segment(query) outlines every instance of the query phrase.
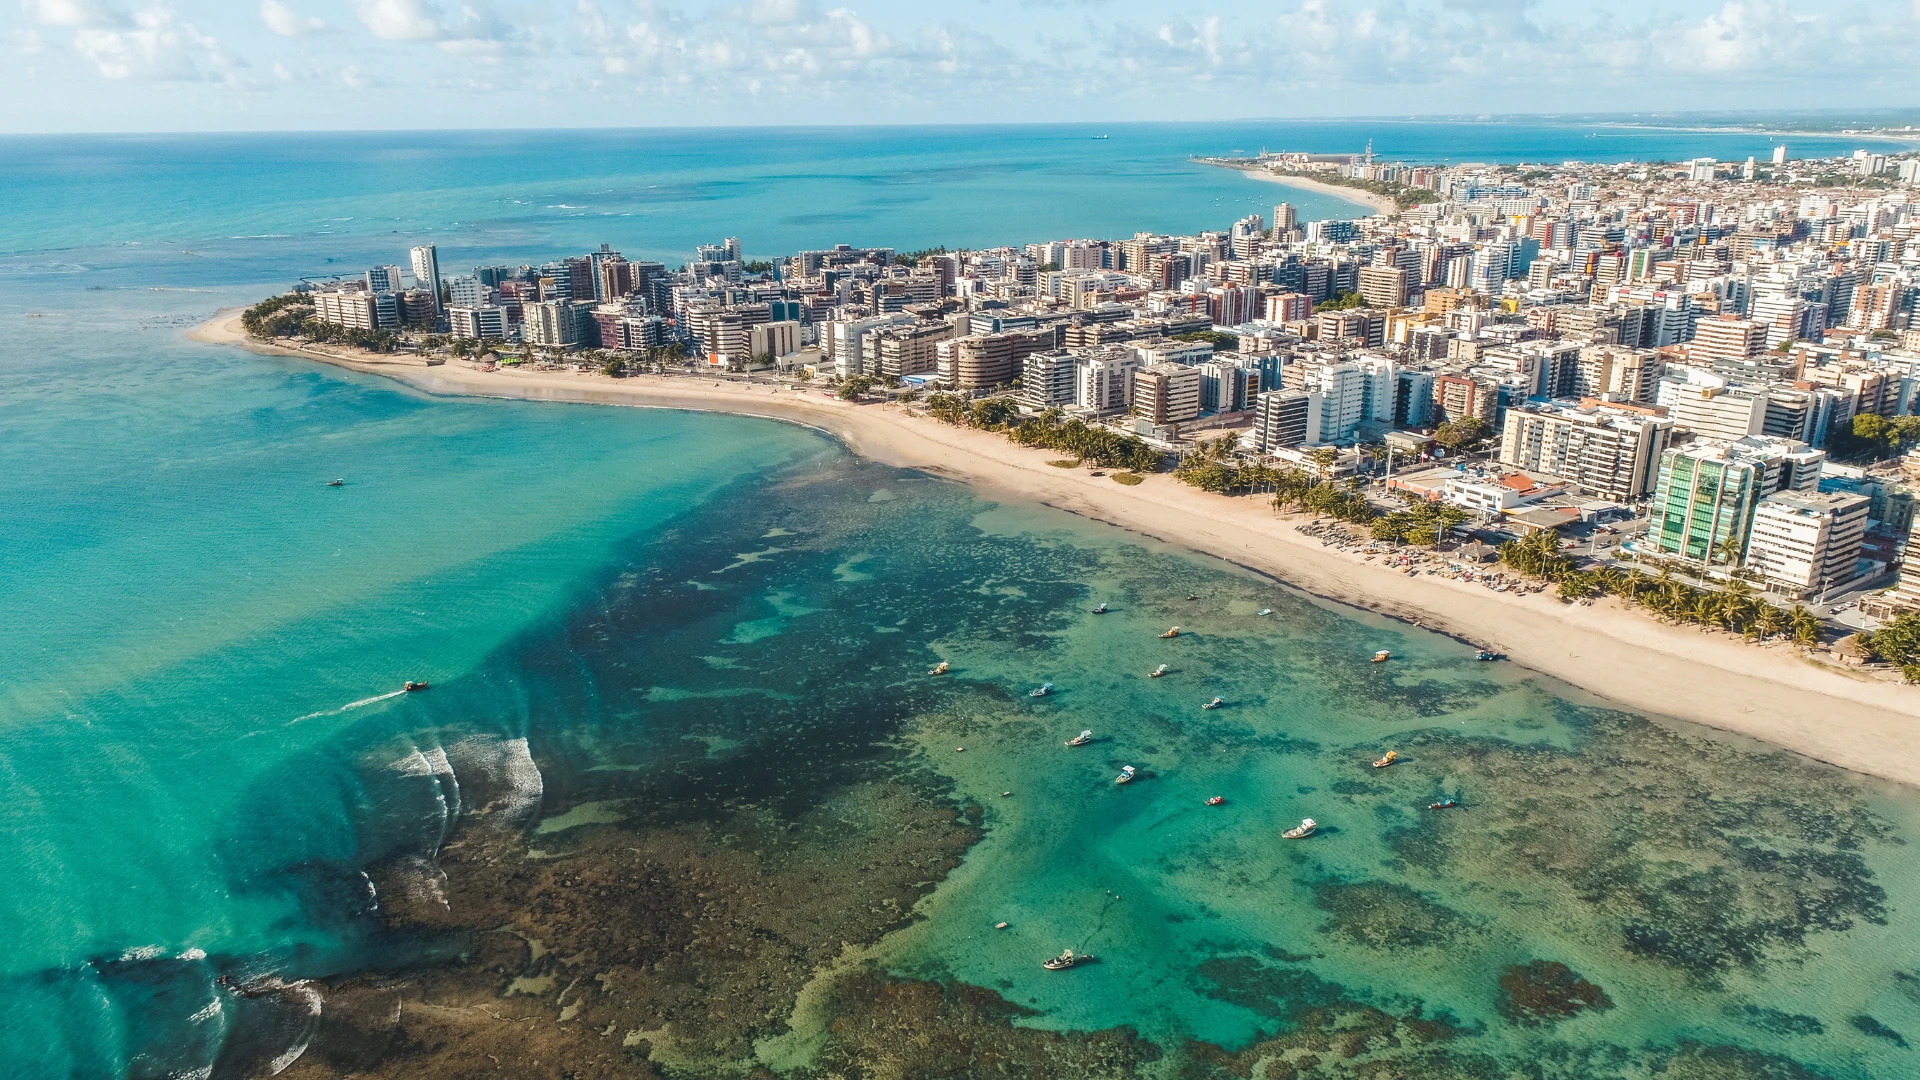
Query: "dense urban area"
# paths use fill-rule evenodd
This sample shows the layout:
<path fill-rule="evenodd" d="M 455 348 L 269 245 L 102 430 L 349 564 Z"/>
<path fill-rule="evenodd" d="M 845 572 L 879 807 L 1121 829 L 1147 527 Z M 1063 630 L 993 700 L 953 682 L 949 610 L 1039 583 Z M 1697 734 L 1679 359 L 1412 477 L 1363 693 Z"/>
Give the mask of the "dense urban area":
<path fill-rule="evenodd" d="M 1226 493 L 1258 492 L 1332 520 L 1311 525 L 1325 540 L 1417 567 L 1442 564 L 1502 589 L 1554 583 L 1569 602 L 1609 592 L 1666 616 L 1765 638 L 1834 639 L 1841 658 L 1920 670 L 1920 573 L 1902 574 L 1920 470 L 1920 344 L 1919 157 L 1860 151 L 1845 159 L 1795 160 L 1779 145 L 1767 161 L 1443 167 L 1376 163 L 1370 155 L 1273 154 L 1207 163 L 1347 192 L 1379 212 L 1356 220 L 1300 221 L 1288 203 L 1198 235 L 1060 240 L 970 251 L 840 247 L 754 262 L 731 237 L 675 268 L 602 249 L 536 266 L 487 266 L 443 276 L 434 246 L 413 248 L 410 266 L 375 266 L 359 278 L 305 283 L 246 312 L 249 334 L 352 346 L 408 363 L 563 367 L 598 376 L 696 371 L 817 385 L 846 399 L 895 399 L 945 421 L 991 428 L 1137 481 L 1137 473 L 1171 467 L 1184 482 Z"/>

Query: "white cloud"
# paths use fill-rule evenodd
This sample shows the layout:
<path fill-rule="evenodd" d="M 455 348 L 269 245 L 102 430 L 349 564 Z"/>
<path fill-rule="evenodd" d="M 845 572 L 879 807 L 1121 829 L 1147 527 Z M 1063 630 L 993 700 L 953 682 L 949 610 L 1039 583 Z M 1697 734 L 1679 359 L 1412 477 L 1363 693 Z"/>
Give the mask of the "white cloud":
<path fill-rule="evenodd" d="M 241 65 L 225 54 L 216 40 L 198 31 L 192 24 L 177 21 L 171 9 L 156 6 L 136 13 L 129 24 L 110 27 L 88 26 L 75 31 L 73 45 L 77 52 L 97 69 L 100 75 L 108 80 L 195 81 L 230 80 L 234 68 Z"/>
<path fill-rule="evenodd" d="M 99 8 L 88 0 L 25 0 L 23 6 L 44 26 L 80 27 L 106 21 Z"/>
<path fill-rule="evenodd" d="M 260 0 L 260 18 L 270 31 L 280 36 L 296 37 L 327 30 L 327 24 L 319 18 L 300 15 L 277 0 Z"/>
<path fill-rule="evenodd" d="M 437 12 L 421 0 L 360 0 L 357 13 L 361 21 L 379 38 L 398 41 L 420 41 L 437 39 L 443 36 Z"/>
<path fill-rule="evenodd" d="M 32 56 L 42 54 L 46 49 L 45 41 L 37 30 L 29 29 L 20 29 L 13 32 L 16 53 L 23 56 Z"/>

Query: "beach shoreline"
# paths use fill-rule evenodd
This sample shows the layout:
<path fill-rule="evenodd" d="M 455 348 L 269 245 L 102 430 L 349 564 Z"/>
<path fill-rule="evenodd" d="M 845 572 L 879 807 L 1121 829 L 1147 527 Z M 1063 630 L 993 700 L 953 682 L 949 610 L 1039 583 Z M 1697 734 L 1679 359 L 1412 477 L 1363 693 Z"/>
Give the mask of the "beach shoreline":
<path fill-rule="evenodd" d="M 1276 174 L 1263 168 L 1228 164 L 1221 162 L 1201 159 L 1202 163 L 1241 172 L 1254 179 L 1313 192 L 1368 206 L 1377 214 L 1390 215 L 1398 212 L 1399 208 L 1393 198 L 1360 189 L 1336 185 L 1291 174 Z"/>
<path fill-rule="evenodd" d="M 1819 663 L 1789 644 L 1752 645 L 1723 632 L 1662 623 L 1612 597 L 1587 606 L 1568 605 L 1547 594 L 1496 593 L 1484 587 L 1432 575 L 1411 576 L 1330 548 L 1297 530 L 1305 515 L 1278 516 L 1261 498 L 1227 497 L 1194 490 L 1162 473 L 1129 488 L 1084 470 L 1049 467 L 1050 452 L 1019 446 L 999 434 L 949 426 L 889 403 L 847 404 L 821 391 L 680 376 L 612 377 L 564 372 L 481 371 L 456 362 L 429 367 L 253 342 L 240 330 L 237 310 L 227 310 L 187 333 L 192 340 L 273 355 L 302 358 L 397 380 L 429 394 L 665 408 L 741 414 L 795 422 L 826 432 L 862 457 L 967 483 L 987 496 L 1043 504 L 1247 568 L 1319 597 L 1401 620 L 1505 653 L 1515 662 L 1624 707 L 1745 735 L 1854 772 L 1920 787 L 1920 746 L 1907 737 L 1920 713 L 1920 694 L 1887 680 Z"/>

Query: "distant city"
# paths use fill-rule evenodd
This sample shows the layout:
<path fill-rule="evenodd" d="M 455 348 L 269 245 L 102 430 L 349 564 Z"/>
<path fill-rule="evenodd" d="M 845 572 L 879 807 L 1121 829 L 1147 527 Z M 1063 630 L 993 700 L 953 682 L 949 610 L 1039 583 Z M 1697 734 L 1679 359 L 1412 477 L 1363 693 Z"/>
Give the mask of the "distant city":
<path fill-rule="evenodd" d="M 1523 531 L 1624 522 L 1613 556 L 1706 579 L 1751 581 L 1784 602 L 1857 591 L 1864 625 L 1920 606 L 1920 574 L 1896 578 L 1915 517 L 1909 473 L 1896 462 L 1920 429 L 1898 421 L 1920 412 L 1920 212 L 1920 156 L 1859 151 L 1847 158 L 1793 159 L 1782 145 L 1765 161 L 1435 167 L 1347 155 L 1276 153 L 1212 162 L 1270 179 L 1339 189 L 1381 211 L 1355 220 L 1301 221 L 1288 202 L 1199 235 L 1056 240 L 983 250 L 910 252 L 844 245 L 755 262 L 735 238 L 699 248 L 684 266 L 628 259 L 611 247 L 538 265 L 488 266 L 443 276 L 435 246 L 412 248 L 409 266 L 375 266 L 356 279 L 304 283 L 248 327 L 259 336 L 318 336 L 431 364 L 572 366 L 594 376 L 636 371 L 770 372 L 784 380 L 821 379 L 909 399 L 938 391 L 1007 399 L 1025 416 L 1059 410 L 1177 453 L 1228 434 L 1240 460 L 1315 469 L 1325 476 L 1373 475 L 1381 492 L 1447 503 Z"/>

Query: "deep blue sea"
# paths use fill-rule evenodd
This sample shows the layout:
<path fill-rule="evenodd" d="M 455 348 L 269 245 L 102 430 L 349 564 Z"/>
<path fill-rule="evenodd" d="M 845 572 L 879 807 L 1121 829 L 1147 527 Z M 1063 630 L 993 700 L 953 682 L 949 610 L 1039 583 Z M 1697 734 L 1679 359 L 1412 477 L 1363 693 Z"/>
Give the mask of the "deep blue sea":
<path fill-rule="evenodd" d="M 1285 1059 L 1303 1076 L 1541 1076 L 1882 1077 L 1920 1075 L 1920 922 L 1912 909 L 1920 798 L 1739 742 L 1621 713 L 1524 671 L 1473 664 L 1465 646 L 1295 594 L 1278 584 L 1041 508 L 993 505 L 961 487 L 861 461 L 818 433 L 769 421 L 642 410 L 429 398 L 384 380 L 188 342 L 188 327 L 306 276 L 356 271 L 433 241 L 445 269 L 614 248 L 670 262 L 730 234 L 754 257 L 837 243 L 954 247 L 1224 226 L 1285 199 L 1313 218 L 1357 213 L 1350 204 L 1187 163 L 1187 156 L 1289 148 L 1456 162 L 1766 156 L 1764 137 L 1523 124 L 1244 124 L 1233 125 L 42 138 L 0 138 L 0 544 L 0 1075 L 57 1078 L 345 1074 L 314 1051 L 330 981 L 453 958 L 445 940 L 382 930 L 395 880 L 433 893 L 436 856 L 481 821 L 527 830 L 527 864 L 591 866 L 592 837 L 646 811 L 675 823 L 751 806 L 782 826 L 727 827 L 724 847 L 833 814 L 854 830 L 864 813 L 837 800 L 884 769 L 975 809 L 984 837 L 860 961 L 892 977 L 983 988 L 1022 1009 L 1016 1030 L 1134 1030 L 1163 1056 L 1242 1074 Z M 757 1060 L 790 1071 L 854 1052 L 831 993 L 787 1002 L 732 1043 L 672 1045 L 630 1006 L 566 996 L 588 979 L 542 944 L 499 992 L 616 1033 L 670 1076 L 702 1076 Z M 1607 995 L 1563 1015 L 1526 1006 L 1557 963 Z M 1034 962 L 1066 945 L 1103 955 L 1064 982 Z M 1340 1059 L 1330 1025 L 1366 1021 L 1384 1033 Z M 1328 824 L 1312 845 L 1282 845 L 1277 830 L 1308 814 Z M 853 859 L 835 886 L 880 911 Z M 527 938 L 552 907 L 495 913 Z M 1438 818 L 1419 808 L 1450 794 L 1482 809 Z M 1391 744 L 1407 758 L 1388 775 L 1357 767 Z M 1103 741 L 1064 759 L 1060 741 L 1085 726 Z M 1849 151 L 1852 143 L 1796 138 L 1795 154 Z M 931 684 L 921 673 L 944 657 L 959 678 Z M 1120 764 L 1142 766 L 1148 781 L 1116 789 Z M 403 1061 L 389 1075 L 443 1075 Z"/>

